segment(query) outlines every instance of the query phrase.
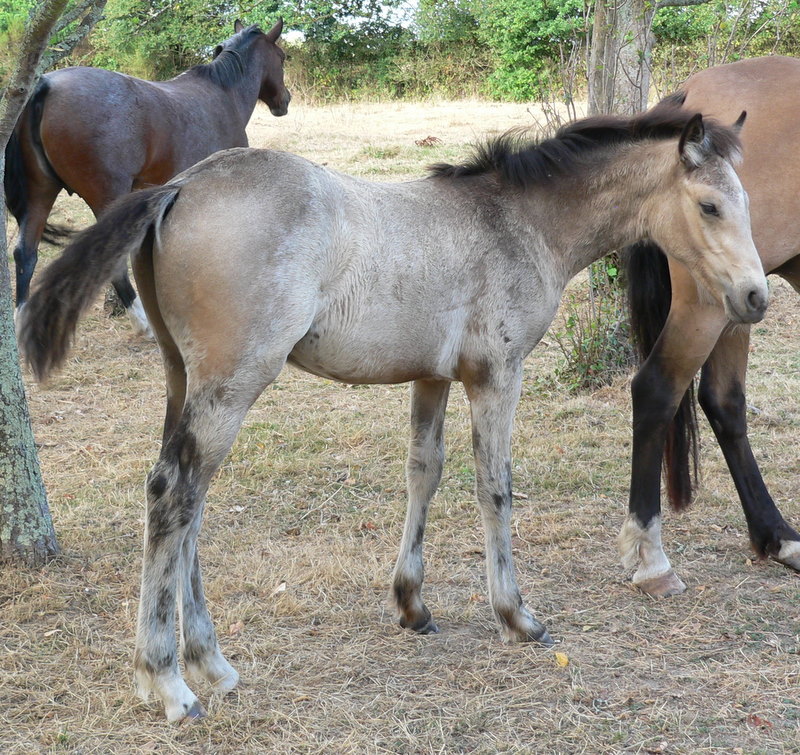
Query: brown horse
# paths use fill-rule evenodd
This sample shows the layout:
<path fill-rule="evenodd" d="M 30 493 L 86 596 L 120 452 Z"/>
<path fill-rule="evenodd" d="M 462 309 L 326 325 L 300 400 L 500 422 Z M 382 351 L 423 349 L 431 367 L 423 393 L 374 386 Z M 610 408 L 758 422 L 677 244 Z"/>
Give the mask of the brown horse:
<path fill-rule="evenodd" d="M 141 693 L 156 693 L 171 721 L 203 715 L 203 709 L 179 671 L 175 631 L 176 605 L 186 674 L 209 681 L 220 694 L 234 687 L 239 676 L 221 653 L 204 599 L 197 544 L 208 484 L 230 448 L 247 410 L 288 361 L 311 373 L 349 383 L 412 382 L 411 431 L 407 468 L 408 509 L 391 591 L 401 625 L 424 634 L 438 629 L 422 598 L 424 533 L 428 507 L 441 477 L 444 454 L 443 427 L 450 383 L 463 382 L 470 403 L 477 500 L 483 518 L 490 602 L 504 639 L 552 644 L 546 629 L 525 606 L 516 580 L 511 543 L 511 430 L 523 378 L 523 360 L 548 329 L 569 278 L 605 252 L 647 236 L 682 261 L 736 322 L 757 322 L 766 311 L 767 286 L 751 236 L 745 196 L 732 164 L 739 154 L 736 131 L 671 106 L 632 119 L 603 118 L 574 123 L 546 142 L 522 145 L 508 138 L 490 143 L 466 166 L 437 166 L 431 178 L 403 183 L 371 183 L 345 176 L 286 153 L 238 149 L 219 152 L 165 185 L 124 196 L 45 270 L 20 320 L 20 342 L 38 378 L 62 361 L 80 314 L 130 255 L 143 302 L 161 348 L 167 379 L 167 407 L 161 456 L 148 477 L 146 530 L 135 666 Z"/>
<path fill-rule="evenodd" d="M 633 383 L 633 451 L 629 515 L 620 534 L 620 548 L 627 567 L 636 569 L 633 580 L 646 593 L 662 597 L 683 591 L 686 585 L 675 575 L 660 543 L 660 474 L 663 453 L 670 500 L 676 509 L 688 504 L 692 494 L 691 457 L 697 454 L 692 393 L 687 393 L 696 372 L 702 367 L 698 400 L 716 435 L 741 500 L 753 548 L 760 557 L 769 557 L 800 571 L 800 536 L 784 519 L 767 490 L 748 441 L 744 390 L 749 348 L 749 326 L 732 325 L 721 306 L 699 291 L 686 267 L 672 257 L 668 262 L 652 243 L 634 247 L 630 272 L 631 309 L 645 361 Z M 746 108 L 748 117 L 741 133 L 744 160 L 737 173 L 749 195 L 752 233 L 766 273 L 777 273 L 800 292 L 800 234 L 795 227 L 800 214 L 800 155 L 796 141 L 800 112 L 800 60 L 782 57 L 761 57 L 712 68 L 694 75 L 667 101 L 691 112 L 700 111 L 724 119 Z"/>
<path fill-rule="evenodd" d="M 135 189 L 161 184 L 217 150 L 248 144 L 245 128 L 259 98 L 266 103 L 274 116 L 285 115 L 291 97 L 283 82 L 284 53 L 276 44 L 282 30 L 281 19 L 266 35 L 256 26 L 245 27 L 237 20 L 234 36 L 217 46 L 211 63 L 195 67 L 166 82 L 152 82 L 101 69 L 80 67 L 58 70 L 44 76 L 20 118 L 6 150 L 5 188 L 8 206 L 20 226 L 15 252 L 17 308 L 25 303 L 37 258 L 37 250 L 56 197 L 62 189 L 82 196 L 97 218 L 114 199 Z M 147 321 L 125 270 L 111 281 L 138 330 L 147 331 Z"/>

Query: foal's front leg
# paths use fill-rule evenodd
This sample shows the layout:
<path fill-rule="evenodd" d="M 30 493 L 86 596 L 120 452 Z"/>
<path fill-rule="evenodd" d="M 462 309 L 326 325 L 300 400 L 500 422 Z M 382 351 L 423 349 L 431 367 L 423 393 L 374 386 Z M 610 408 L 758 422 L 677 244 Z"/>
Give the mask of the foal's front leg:
<path fill-rule="evenodd" d="M 473 446 L 476 468 L 476 492 L 485 530 L 487 571 L 490 602 L 504 639 L 509 642 L 534 640 L 549 647 L 553 642 L 544 626 L 534 618 L 524 605 L 516 580 L 512 554 L 510 529 L 512 498 L 510 443 L 514 416 L 520 393 L 522 376 L 522 364 L 511 366 L 498 364 L 495 370 L 487 366 L 462 377 L 470 401 L 473 435 Z"/>
<path fill-rule="evenodd" d="M 422 634 L 436 633 L 438 629 L 420 595 L 424 575 L 422 548 L 428 507 L 441 479 L 444 457 L 444 443 L 443 426 L 450 385 L 447 381 L 417 380 L 412 385 L 411 412 L 411 432 L 406 469 L 408 502 L 403 536 L 393 578 L 392 597 L 398 612 L 400 625 Z"/>

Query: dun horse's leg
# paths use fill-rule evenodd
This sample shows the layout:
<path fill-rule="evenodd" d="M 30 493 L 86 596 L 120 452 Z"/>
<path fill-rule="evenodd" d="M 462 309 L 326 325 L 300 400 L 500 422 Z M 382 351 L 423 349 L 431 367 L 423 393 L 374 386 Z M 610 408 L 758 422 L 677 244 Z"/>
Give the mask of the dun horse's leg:
<path fill-rule="evenodd" d="M 516 580 L 512 554 L 510 529 L 512 500 L 511 467 L 511 437 L 514 415 L 520 394 L 522 375 L 521 364 L 509 367 L 502 363 L 482 362 L 476 369 L 461 372 L 471 409 L 473 446 L 476 468 L 476 493 L 485 531 L 487 572 L 490 603 L 501 628 L 501 634 L 506 641 L 537 641 L 546 646 L 552 645 L 552 641 L 545 627 L 535 619 L 524 605 Z"/>
<path fill-rule="evenodd" d="M 163 447 L 159 460 L 149 474 L 147 484 L 147 517 L 136 649 L 134 663 L 140 694 L 145 698 L 152 691 L 163 701 L 168 720 L 175 721 L 205 715 L 202 706 L 184 681 L 178 668 L 175 635 L 176 594 L 180 584 L 184 625 L 182 645 L 188 654 L 192 671 L 213 666 L 208 660 L 221 658 L 202 595 L 202 584 L 196 557 L 196 542 L 207 488 L 211 478 L 230 448 L 246 411 L 257 392 L 245 400 L 242 393 L 234 394 L 230 388 L 226 395 L 195 395 L 188 398 L 179 421 Z M 223 686 L 235 683 L 235 672 L 230 668 Z"/>
<path fill-rule="evenodd" d="M 673 302 L 673 309 L 656 345 L 632 382 L 633 427 L 632 471 L 628 515 L 617 539 L 624 566 L 635 571 L 632 582 L 644 592 L 655 597 L 665 597 L 683 592 L 686 586 L 674 572 L 662 546 L 660 491 L 662 460 L 668 427 L 690 382 L 712 348 L 726 320 L 715 309 L 676 306 Z M 687 340 L 686 333 L 694 334 L 694 341 Z"/>
<path fill-rule="evenodd" d="M 411 436 L 406 467 L 408 502 L 403 536 L 393 578 L 393 599 L 398 611 L 400 625 L 422 634 L 434 633 L 438 631 L 429 611 L 422 601 L 420 594 L 424 576 L 422 549 L 428 507 L 441 479 L 444 457 L 444 418 L 450 386 L 449 382 L 421 380 L 413 383 L 411 405 Z"/>
<path fill-rule="evenodd" d="M 698 399 L 708 418 L 727 463 L 744 509 L 753 548 L 759 556 L 770 556 L 796 570 L 800 570 L 800 535 L 786 523 L 776 506 L 765 485 L 747 437 L 746 406 L 744 389 L 749 343 L 749 328 L 741 327 L 724 333 L 703 368 Z"/>

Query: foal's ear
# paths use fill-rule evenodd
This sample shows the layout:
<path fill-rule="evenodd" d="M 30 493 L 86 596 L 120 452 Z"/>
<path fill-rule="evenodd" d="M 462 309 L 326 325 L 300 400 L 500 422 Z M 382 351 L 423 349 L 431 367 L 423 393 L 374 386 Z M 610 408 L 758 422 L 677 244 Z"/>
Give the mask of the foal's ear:
<path fill-rule="evenodd" d="M 283 26 L 283 18 L 279 18 L 275 24 L 266 35 L 268 42 L 276 43 L 281 34 Z"/>
<path fill-rule="evenodd" d="M 239 33 L 241 31 L 245 28 L 241 21 L 237 18 L 235 21 L 234 27 L 235 33 Z"/>
<path fill-rule="evenodd" d="M 703 162 L 705 158 L 704 142 L 705 138 L 705 128 L 703 122 L 703 118 L 701 113 L 696 113 L 685 125 L 679 141 L 678 147 L 681 161 L 689 168 L 695 168 L 700 166 Z"/>
<path fill-rule="evenodd" d="M 732 130 L 737 134 L 741 132 L 743 126 L 746 119 L 747 112 L 743 110 L 739 117 L 736 121 L 732 126 Z"/>

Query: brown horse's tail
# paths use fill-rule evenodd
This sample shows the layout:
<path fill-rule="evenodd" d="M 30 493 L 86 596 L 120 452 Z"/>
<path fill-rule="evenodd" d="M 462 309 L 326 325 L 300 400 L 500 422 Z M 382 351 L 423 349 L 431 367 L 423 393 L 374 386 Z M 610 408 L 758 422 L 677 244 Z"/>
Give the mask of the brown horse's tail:
<path fill-rule="evenodd" d="M 18 223 L 21 223 L 28 210 L 28 180 L 23 160 L 21 139 L 27 139 L 38 157 L 39 164 L 48 177 L 70 193 L 74 193 L 57 174 L 48 158 L 42 142 L 40 128 L 45 100 L 51 86 L 46 78 L 42 77 L 22 112 L 6 146 L 4 182 L 6 205 Z M 47 241 L 54 244 L 60 244 L 73 233 L 69 227 L 47 223 L 42 237 Z"/>
<path fill-rule="evenodd" d="M 656 244 L 642 242 L 627 249 L 628 294 L 632 339 L 642 363 L 649 356 L 666 322 L 670 307 L 671 295 L 671 282 L 666 257 Z M 668 429 L 664 457 L 664 467 L 669 501 L 674 509 L 683 509 L 691 502 L 696 485 L 699 461 L 698 446 L 698 432 L 694 384 L 692 383 L 683 397 L 673 420 Z"/>
<path fill-rule="evenodd" d="M 49 265 L 40 277 L 34 292 L 20 314 L 18 324 L 18 336 L 21 350 L 38 380 L 43 380 L 62 363 L 70 347 L 79 317 L 116 273 L 127 264 L 128 256 L 137 254 L 146 244 L 151 244 L 153 237 L 177 198 L 180 186 L 166 185 L 140 191 L 122 197 L 109 207 L 99 222 L 77 235 L 60 256 Z"/>

